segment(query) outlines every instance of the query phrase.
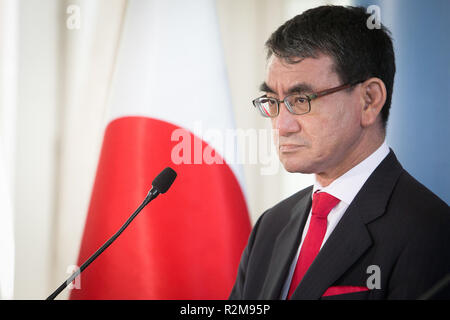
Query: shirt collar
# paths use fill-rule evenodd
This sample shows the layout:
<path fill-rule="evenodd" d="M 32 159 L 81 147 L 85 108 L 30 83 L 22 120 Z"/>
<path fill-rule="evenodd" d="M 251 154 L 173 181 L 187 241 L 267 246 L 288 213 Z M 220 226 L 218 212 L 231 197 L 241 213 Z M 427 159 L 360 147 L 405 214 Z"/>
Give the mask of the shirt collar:
<path fill-rule="evenodd" d="M 313 189 L 313 193 L 319 190 L 322 192 L 326 192 L 332 195 L 348 205 L 352 202 L 354 198 L 372 173 L 389 153 L 389 148 L 385 141 L 384 141 L 380 147 L 368 157 L 334 181 L 326 187 L 322 187 L 316 179 Z"/>

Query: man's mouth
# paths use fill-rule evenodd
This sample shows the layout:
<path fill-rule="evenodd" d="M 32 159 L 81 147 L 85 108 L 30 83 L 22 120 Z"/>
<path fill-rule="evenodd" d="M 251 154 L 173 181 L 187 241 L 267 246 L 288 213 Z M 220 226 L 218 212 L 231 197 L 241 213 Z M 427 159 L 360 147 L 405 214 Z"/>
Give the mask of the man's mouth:
<path fill-rule="evenodd" d="M 279 151 L 282 152 L 293 152 L 297 151 L 301 148 L 305 147 L 304 145 L 294 144 L 281 144 L 279 147 Z"/>

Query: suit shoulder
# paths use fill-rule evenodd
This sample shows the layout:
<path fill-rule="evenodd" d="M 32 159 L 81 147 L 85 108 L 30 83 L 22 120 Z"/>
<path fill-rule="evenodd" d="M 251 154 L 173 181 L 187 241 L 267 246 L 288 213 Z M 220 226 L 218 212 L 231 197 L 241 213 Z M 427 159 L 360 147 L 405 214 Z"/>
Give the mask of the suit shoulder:
<path fill-rule="evenodd" d="M 394 192 L 410 207 L 430 211 L 430 209 L 434 209 L 437 212 L 444 212 L 450 214 L 449 207 L 446 203 L 430 190 L 425 186 L 418 181 L 406 171 L 403 171 L 399 179 L 396 187 Z"/>
<path fill-rule="evenodd" d="M 413 177 L 407 172 L 407 171 L 403 171 L 394 190 L 391 199 L 391 207 L 394 208 L 406 214 L 407 219 L 405 220 L 406 224 L 408 221 L 424 231 L 432 231 L 445 230 L 448 232 L 450 225 L 450 208 L 444 201 Z"/>
<path fill-rule="evenodd" d="M 310 187 L 305 188 L 286 198 L 267 210 L 262 216 L 266 220 L 271 220 L 275 219 L 279 221 L 279 220 L 290 219 L 291 210 L 299 201 L 305 197 L 310 196 L 312 191 L 312 186 L 308 186 Z"/>

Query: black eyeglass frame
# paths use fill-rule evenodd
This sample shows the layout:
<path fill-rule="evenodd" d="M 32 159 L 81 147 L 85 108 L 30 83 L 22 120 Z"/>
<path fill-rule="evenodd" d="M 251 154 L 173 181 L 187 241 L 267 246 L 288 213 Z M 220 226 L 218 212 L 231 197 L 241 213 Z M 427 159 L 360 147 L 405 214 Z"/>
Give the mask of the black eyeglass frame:
<path fill-rule="evenodd" d="M 300 95 L 298 93 L 294 93 L 287 96 L 282 100 L 278 100 L 277 98 L 272 97 L 268 97 L 264 95 L 253 100 L 252 102 L 254 106 L 259 110 L 263 117 L 267 117 L 272 118 L 278 116 L 280 108 L 280 104 L 284 103 L 288 111 L 292 114 L 297 115 L 301 115 L 309 113 L 311 110 L 311 101 L 320 97 L 334 93 L 354 86 L 365 81 L 366 80 L 361 80 L 363 81 L 358 81 L 319 91 L 315 93 L 310 94 Z M 290 105 L 287 101 L 288 98 L 293 96 L 298 95 L 305 98 L 308 102 L 308 111 L 300 113 L 295 113 Z M 264 98 L 276 102 L 277 110 L 275 115 L 271 116 L 264 112 L 258 105 L 259 101 Z"/>

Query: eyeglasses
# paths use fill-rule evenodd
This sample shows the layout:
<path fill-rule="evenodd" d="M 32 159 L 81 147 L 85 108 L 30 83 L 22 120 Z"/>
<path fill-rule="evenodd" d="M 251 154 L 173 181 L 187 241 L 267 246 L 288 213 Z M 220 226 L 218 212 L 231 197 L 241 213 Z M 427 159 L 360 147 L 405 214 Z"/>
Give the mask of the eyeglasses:
<path fill-rule="evenodd" d="M 343 85 L 336 87 L 324 90 L 314 93 L 308 95 L 295 93 L 287 96 L 282 100 L 277 99 L 272 97 L 268 97 L 265 95 L 255 99 L 252 101 L 254 106 L 258 109 L 263 117 L 268 117 L 272 118 L 278 116 L 279 112 L 279 107 L 280 103 L 284 103 L 289 112 L 295 115 L 302 115 L 307 113 L 311 111 L 311 101 L 317 98 L 340 91 L 351 87 L 364 81 L 358 81 L 352 83 Z"/>

